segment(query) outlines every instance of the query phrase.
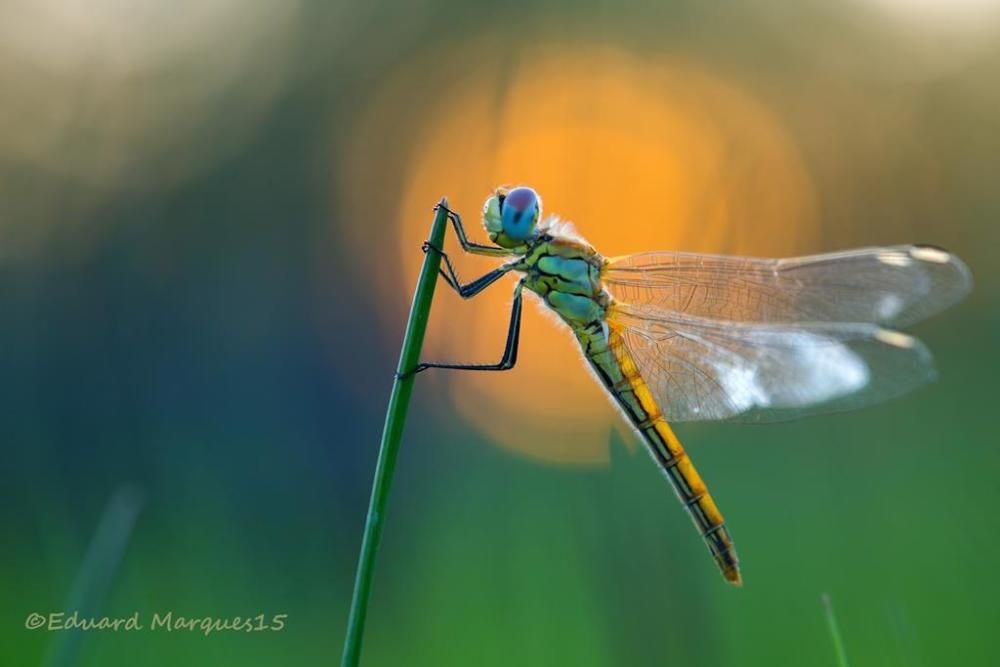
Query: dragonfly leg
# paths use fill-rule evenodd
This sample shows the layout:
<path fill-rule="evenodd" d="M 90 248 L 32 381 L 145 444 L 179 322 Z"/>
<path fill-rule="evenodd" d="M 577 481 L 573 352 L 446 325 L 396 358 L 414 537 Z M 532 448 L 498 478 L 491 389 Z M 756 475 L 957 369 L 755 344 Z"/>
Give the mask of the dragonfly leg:
<path fill-rule="evenodd" d="M 469 241 L 459 214 L 440 204 L 434 208 L 445 210 L 454 228 L 459 241 L 464 251 L 473 254 L 500 257 L 510 256 L 514 254 L 510 250 L 498 246 L 494 246 L 476 243 Z"/>
<path fill-rule="evenodd" d="M 437 247 L 425 241 L 422 247 L 424 252 L 434 251 L 441 256 L 447 269 L 439 269 L 440 274 L 446 283 L 461 296 L 466 299 L 473 297 L 495 282 L 501 277 L 507 274 L 512 268 L 511 266 L 502 266 L 466 284 L 462 284 L 447 254 Z"/>
<path fill-rule="evenodd" d="M 522 280 L 515 289 L 506 343 L 501 360 L 495 364 L 454 364 L 421 362 L 413 370 L 400 375 L 400 380 L 430 368 L 437 368 L 459 370 L 484 371 L 504 371 L 512 369 L 516 365 L 518 351 L 522 309 Z"/>

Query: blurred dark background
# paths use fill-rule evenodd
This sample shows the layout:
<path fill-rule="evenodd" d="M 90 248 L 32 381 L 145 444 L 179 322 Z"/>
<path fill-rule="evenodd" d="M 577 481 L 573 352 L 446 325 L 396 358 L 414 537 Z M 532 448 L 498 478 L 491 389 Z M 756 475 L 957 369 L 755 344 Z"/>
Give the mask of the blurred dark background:
<path fill-rule="evenodd" d="M 420 377 L 404 441 L 371 603 L 363 662 L 370 665 L 834 665 L 819 594 L 831 594 L 852 665 L 991 665 L 996 618 L 1000 457 L 993 428 L 1000 295 L 994 257 L 1000 241 L 1000 4 L 988 0 L 700 3 L 696 2 L 332 3 L 298 1 L 85 3 L 72 0 L 1 0 L 0 5 L 0 518 L 0 665 L 39 665 L 59 634 L 24 629 L 27 614 L 66 609 L 98 525 L 123 497 L 137 515 L 105 595 L 93 598 L 106 615 L 249 616 L 288 613 L 285 630 L 266 633 L 89 632 L 78 647 L 81 665 L 307 665 L 338 661 L 382 419 L 432 204 L 447 194 L 474 231 L 481 201 L 498 182 L 529 182 L 606 255 L 666 248 L 776 255 L 915 241 L 944 245 L 967 260 L 978 282 L 970 299 L 914 331 L 934 350 L 942 379 L 913 395 L 869 411 L 768 426 L 684 425 L 677 427 L 729 521 L 744 563 L 746 586 L 738 591 L 723 584 L 661 476 L 597 392 L 566 336 L 531 308 L 521 368 L 503 378 Z M 480 303 L 438 293 L 428 355 L 489 359 L 501 350 L 507 287 Z M 486 265 L 462 257 L 468 278 Z"/>

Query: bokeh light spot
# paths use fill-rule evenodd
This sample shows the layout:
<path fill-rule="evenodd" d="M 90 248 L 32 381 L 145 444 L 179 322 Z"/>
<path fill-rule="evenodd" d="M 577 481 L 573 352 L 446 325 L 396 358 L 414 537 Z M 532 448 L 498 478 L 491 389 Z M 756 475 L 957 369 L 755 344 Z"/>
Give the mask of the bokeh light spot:
<path fill-rule="evenodd" d="M 404 271 L 376 279 L 374 297 L 392 305 L 410 292 L 422 258 L 419 248 L 428 230 L 430 205 L 445 193 L 474 239 L 486 240 L 479 217 L 483 201 L 497 184 L 531 184 L 543 198 L 543 215 L 554 214 L 573 222 L 576 230 L 606 256 L 661 249 L 782 256 L 815 249 L 816 204 L 811 183 L 795 146 L 774 116 L 751 96 L 702 69 L 668 59 L 642 58 L 616 49 L 538 47 L 522 54 L 517 65 L 482 64 L 482 76 L 457 78 L 443 94 L 447 101 L 410 129 L 400 193 L 382 194 L 398 198 L 394 254 Z M 509 373 L 442 373 L 419 380 L 423 386 L 445 386 L 455 410 L 501 445 L 532 458 L 574 464 L 599 464 L 608 460 L 608 431 L 621 420 L 585 366 L 575 340 L 562 325 L 527 308 L 518 367 Z M 468 303 L 442 288 L 435 303 L 424 351 L 425 359 L 494 362 L 502 351 L 514 281 L 494 286 Z M 344 158 L 352 173 L 345 187 L 357 198 L 378 189 L 370 180 L 387 169 L 379 167 L 371 138 L 399 116 L 387 107 L 407 97 L 415 73 L 412 65 L 402 70 L 372 106 Z M 453 238 L 447 246 L 466 282 L 490 269 L 489 261 L 462 256 Z M 358 231 L 352 239 L 364 244 L 367 235 Z M 387 315 L 398 317 L 399 308 L 385 308 Z"/>

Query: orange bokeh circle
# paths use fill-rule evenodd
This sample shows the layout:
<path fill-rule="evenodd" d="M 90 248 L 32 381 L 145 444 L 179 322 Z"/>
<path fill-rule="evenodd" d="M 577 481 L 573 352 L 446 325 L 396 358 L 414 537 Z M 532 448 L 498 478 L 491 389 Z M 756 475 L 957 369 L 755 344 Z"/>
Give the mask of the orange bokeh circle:
<path fill-rule="evenodd" d="M 657 62 L 612 49 L 538 47 L 507 73 L 501 96 L 492 76 L 462 78 L 447 87 L 445 104 L 418 127 L 407 127 L 410 142 L 396 218 L 395 251 L 404 271 L 376 286 L 386 300 L 409 293 L 423 255 L 418 251 L 429 225 L 428 207 L 443 193 L 462 215 L 472 238 L 486 240 L 478 215 L 484 199 L 497 184 L 530 184 L 541 193 L 546 213 L 573 221 L 577 231 L 606 256 L 661 249 L 750 254 L 772 256 L 801 252 L 815 247 L 816 205 L 812 187 L 796 147 L 774 117 L 750 96 L 701 69 L 666 59 Z M 608 460 L 608 430 L 620 420 L 585 366 L 575 342 L 562 325 L 529 309 L 524 319 L 519 367 L 508 373 L 440 373 L 431 382 L 444 383 L 457 411 L 503 446 L 536 459 L 592 465 Z M 513 281 L 499 283 L 468 303 L 442 288 L 436 298 L 423 356 L 434 360 L 495 361 L 502 351 Z M 462 256 L 453 238 L 447 245 L 465 281 L 490 270 L 490 261 Z M 378 129 L 370 118 L 391 118 L 392 114 L 374 108 L 355 146 L 364 146 L 364 134 Z M 406 86 L 414 72 L 406 71 L 385 86 Z M 355 168 L 360 155 L 349 155 Z M 402 95 L 385 95 L 384 102 Z"/>

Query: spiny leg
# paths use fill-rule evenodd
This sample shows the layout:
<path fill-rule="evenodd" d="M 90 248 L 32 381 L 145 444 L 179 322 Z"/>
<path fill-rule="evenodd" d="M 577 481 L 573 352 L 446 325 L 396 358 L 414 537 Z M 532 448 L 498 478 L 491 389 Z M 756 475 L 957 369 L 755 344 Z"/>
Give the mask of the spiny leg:
<path fill-rule="evenodd" d="M 444 261 L 447 271 L 443 268 L 438 270 L 445 282 L 463 298 L 467 299 L 476 295 L 513 269 L 513 265 L 504 265 L 464 285 L 461 282 L 447 254 L 429 242 L 425 241 L 422 248 L 425 253 L 431 251 L 438 253 Z"/>
<path fill-rule="evenodd" d="M 506 257 L 514 254 L 511 250 L 497 246 L 481 244 L 469 241 L 459 214 L 445 207 L 439 203 L 435 209 L 441 208 L 446 211 L 448 216 L 451 221 L 463 250 L 469 253 L 497 257 Z"/>
<path fill-rule="evenodd" d="M 421 362 L 411 371 L 399 377 L 405 378 L 430 368 L 438 368 L 460 370 L 483 371 L 504 371 L 512 369 L 516 365 L 519 343 L 522 308 L 522 294 L 523 280 L 515 288 L 506 344 L 501 360 L 495 364 L 457 364 Z"/>

